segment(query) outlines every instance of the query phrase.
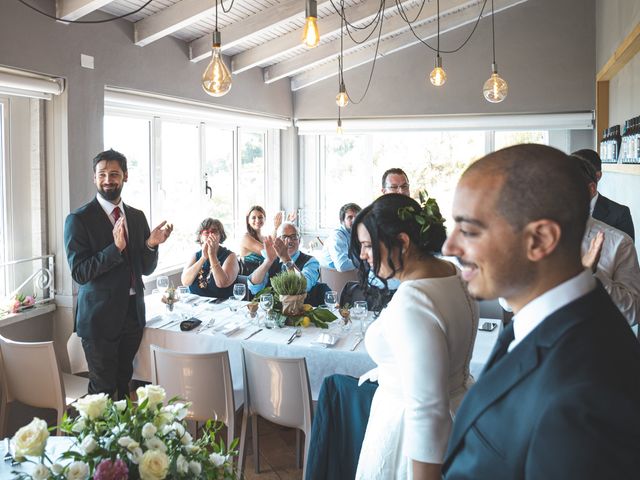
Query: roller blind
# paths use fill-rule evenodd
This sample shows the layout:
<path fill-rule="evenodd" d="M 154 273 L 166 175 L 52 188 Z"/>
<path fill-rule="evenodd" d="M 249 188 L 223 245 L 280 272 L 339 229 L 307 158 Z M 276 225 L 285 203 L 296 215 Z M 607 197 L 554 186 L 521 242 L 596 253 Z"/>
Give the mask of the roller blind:
<path fill-rule="evenodd" d="M 56 95 L 60 95 L 64 90 L 64 79 L 52 77 L 0 67 L 0 93 L 28 97 L 50 100 Z"/>

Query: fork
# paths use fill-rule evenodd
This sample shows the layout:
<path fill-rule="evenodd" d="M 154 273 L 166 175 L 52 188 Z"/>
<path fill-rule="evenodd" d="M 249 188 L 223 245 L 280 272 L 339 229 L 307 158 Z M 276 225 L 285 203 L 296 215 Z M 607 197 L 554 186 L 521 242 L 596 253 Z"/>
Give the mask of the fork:
<path fill-rule="evenodd" d="M 301 328 L 299 327 L 297 327 L 293 334 L 291 336 L 287 341 L 287 344 L 291 344 L 296 338 L 301 336 Z"/>

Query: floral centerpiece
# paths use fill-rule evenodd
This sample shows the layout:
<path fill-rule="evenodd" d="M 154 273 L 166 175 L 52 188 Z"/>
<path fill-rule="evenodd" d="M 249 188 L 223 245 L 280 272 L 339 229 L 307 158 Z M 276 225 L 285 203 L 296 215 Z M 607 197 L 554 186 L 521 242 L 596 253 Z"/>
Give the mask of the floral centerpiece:
<path fill-rule="evenodd" d="M 35 301 L 36 295 L 25 295 L 21 293 L 16 293 L 7 303 L 3 309 L 2 309 L 4 313 L 17 313 L 21 311 L 32 307 L 35 305 Z"/>
<path fill-rule="evenodd" d="M 162 302 L 166 304 L 169 311 L 173 311 L 174 304 L 179 300 L 176 290 L 175 286 L 169 286 L 166 290 L 161 299 Z"/>
<path fill-rule="evenodd" d="M 307 327 L 312 324 L 320 328 L 328 328 L 328 324 L 338 318 L 328 309 L 315 308 L 308 304 L 304 304 L 304 300 L 306 296 L 306 278 L 295 271 L 286 271 L 274 276 L 271 280 L 271 286 L 265 288 L 256 294 L 252 302 L 259 303 L 261 296 L 265 294 L 274 294 L 274 303 L 272 311 L 284 317 L 282 323 L 290 325 Z"/>
<path fill-rule="evenodd" d="M 49 432 L 45 421 L 36 418 L 28 425 L 18 430 L 13 439 L 16 460 L 34 462 L 35 467 L 32 473 L 14 472 L 18 479 L 43 480 L 47 479 L 82 480 L 90 478 L 97 480 L 114 480 L 137 479 L 147 480 L 176 479 L 233 479 L 237 476 L 232 462 L 237 440 L 226 450 L 222 439 L 217 444 L 214 437 L 223 424 L 207 421 L 200 439 L 194 440 L 185 427 L 184 419 L 189 405 L 172 399 L 164 406 L 166 394 L 162 387 L 149 385 L 137 389 L 138 401 L 125 400 L 114 402 L 105 394 L 89 395 L 72 404 L 80 415 L 73 419 L 64 417 L 61 429 L 64 433 L 75 437 L 73 446 L 58 459 L 50 460 L 45 450 Z"/>

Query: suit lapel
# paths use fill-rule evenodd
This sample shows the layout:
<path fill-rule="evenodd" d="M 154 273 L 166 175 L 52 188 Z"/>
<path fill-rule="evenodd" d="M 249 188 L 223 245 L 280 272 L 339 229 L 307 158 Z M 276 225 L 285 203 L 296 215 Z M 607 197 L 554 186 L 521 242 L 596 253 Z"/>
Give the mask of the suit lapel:
<path fill-rule="evenodd" d="M 107 235 L 112 236 L 113 226 L 108 216 L 96 198 L 95 197 L 91 203 L 95 220 L 96 226 L 100 229 L 100 233 L 106 237 Z"/>

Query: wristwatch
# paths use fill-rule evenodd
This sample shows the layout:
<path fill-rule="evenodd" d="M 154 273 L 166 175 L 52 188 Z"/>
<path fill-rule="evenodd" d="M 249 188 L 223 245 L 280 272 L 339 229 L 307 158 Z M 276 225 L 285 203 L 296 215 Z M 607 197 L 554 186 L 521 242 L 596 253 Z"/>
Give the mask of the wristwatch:
<path fill-rule="evenodd" d="M 293 261 L 289 260 L 291 261 L 286 262 L 285 265 L 287 268 L 288 269 L 293 269 L 295 265 Z"/>

